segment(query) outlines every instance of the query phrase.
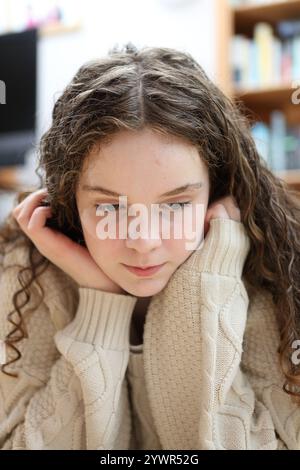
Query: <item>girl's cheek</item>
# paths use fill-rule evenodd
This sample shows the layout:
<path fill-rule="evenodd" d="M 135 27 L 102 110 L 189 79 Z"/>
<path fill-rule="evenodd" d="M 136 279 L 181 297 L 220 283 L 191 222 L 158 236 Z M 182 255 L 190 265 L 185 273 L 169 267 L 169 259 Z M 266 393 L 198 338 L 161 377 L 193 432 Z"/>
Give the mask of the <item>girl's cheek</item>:
<path fill-rule="evenodd" d="M 172 231 L 174 238 L 180 239 L 188 244 L 201 238 L 202 233 L 203 235 L 204 223 L 204 217 L 201 210 L 196 213 L 196 208 L 192 207 L 193 208 L 188 208 L 182 217 L 182 220 L 177 222 L 175 220 L 172 226 Z"/>

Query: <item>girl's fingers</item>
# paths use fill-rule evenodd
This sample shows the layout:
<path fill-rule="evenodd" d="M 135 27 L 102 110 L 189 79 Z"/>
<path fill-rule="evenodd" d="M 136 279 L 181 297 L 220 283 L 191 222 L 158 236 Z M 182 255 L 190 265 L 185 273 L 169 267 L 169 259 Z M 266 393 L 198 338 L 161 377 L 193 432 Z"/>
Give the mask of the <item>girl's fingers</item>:
<path fill-rule="evenodd" d="M 29 222 L 27 226 L 27 230 L 30 231 L 38 231 L 36 230 L 41 229 L 45 226 L 46 220 L 47 218 L 51 217 L 52 213 L 51 208 L 47 206 L 40 206 L 42 207 L 37 207 L 33 212 Z"/>
<path fill-rule="evenodd" d="M 240 210 L 238 206 L 234 197 L 232 196 L 227 196 L 218 200 L 213 203 L 208 207 L 206 217 L 207 221 L 216 218 L 223 218 L 227 219 L 228 218 L 237 221 L 241 221 L 241 217 Z"/>
<path fill-rule="evenodd" d="M 19 212 L 27 203 L 29 201 L 41 195 L 45 196 L 47 193 L 47 188 L 42 188 L 38 190 L 33 192 L 28 195 L 14 208 L 12 212 L 15 213 Z"/>
<path fill-rule="evenodd" d="M 204 236 L 205 238 L 209 230 L 210 226 L 210 221 L 217 218 L 228 219 L 229 219 L 229 215 L 226 209 L 223 204 L 219 203 L 215 203 L 208 209 L 205 216 L 204 227 Z"/>
<path fill-rule="evenodd" d="M 208 211 L 208 221 L 209 221 L 215 218 L 225 218 L 225 219 L 229 218 L 229 215 L 226 209 L 223 204 L 216 204 L 215 206 Z"/>
<path fill-rule="evenodd" d="M 235 196 L 229 196 L 225 198 L 224 198 L 223 202 L 225 206 L 230 217 L 231 218 L 235 220 L 240 221 L 241 219 L 240 214 L 240 210 L 235 198 L 233 197 Z"/>
<path fill-rule="evenodd" d="M 14 208 L 12 212 L 15 217 L 23 224 L 27 225 L 29 222 L 34 209 L 39 205 L 40 201 L 45 197 L 47 191 L 44 187 L 43 189 L 37 191 L 31 194 L 24 199 L 19 205 Z M 47 207 L 46 205 L 42 207 Z"/>

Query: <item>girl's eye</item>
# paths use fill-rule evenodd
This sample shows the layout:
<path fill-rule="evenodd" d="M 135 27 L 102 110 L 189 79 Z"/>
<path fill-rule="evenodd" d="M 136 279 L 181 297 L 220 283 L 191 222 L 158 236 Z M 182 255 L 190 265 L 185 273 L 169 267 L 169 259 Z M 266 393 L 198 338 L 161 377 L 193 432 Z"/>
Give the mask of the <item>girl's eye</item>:
<path fill-rule="evenodd" d="M 191 201 L 185 201 L 187 202 L 175 203 L 169 203 L 163 204 L 163 208 L 171 209 L 173 211 L 179 210 L 184 208 L 186 206 L 191 206 Z"/>
<path fill-rule="evenodd" d="M 110 212 L 114 210 L 116 211 L 119 210 L 119 204 L 110 204 L 104 203 L 106 204 L 101 203 L 103 204 L 97 204 L 95 205 L 96 209 L 100 208 L 102 211 L 106 211 Z"/>
<path fill-rule="evenodd" d="M 175 211 L 181 209 L 182 209 L 186 206 L 190 206 L 191 205 L 191 201 L 184 201 L 186 202 L 174 203 L 168 203 L 162 204 L 164 210 L 165 208 L 173 210 L 171 211 Z M 109 204 L 105 203 L 107 204 L 97 204 L 94 206 L 98 209 L 99 208 L 104 211 L 106 210 L 109 211 L 115 210 L 115 211 L 119 210 L 119 204 Z"/>

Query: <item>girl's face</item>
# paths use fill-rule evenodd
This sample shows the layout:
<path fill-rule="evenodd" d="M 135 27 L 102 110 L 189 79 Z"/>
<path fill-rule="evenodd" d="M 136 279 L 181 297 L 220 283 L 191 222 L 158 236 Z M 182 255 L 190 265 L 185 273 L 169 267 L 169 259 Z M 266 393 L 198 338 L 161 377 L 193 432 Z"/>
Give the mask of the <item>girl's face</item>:
<path fill-rule="evenodd" d="M 119 131 L 110 142 L 91 152 L 85 160 L 76 193 L 76 200 L 86 245 L 92 257 L 103 272 L 124 290 L 132 295 L 140 297 L 153 296 L 164 288 L 174 272 L 192 253 L 191 245 L 192 239 L 191 234 L 199 231 L 199 221 L 196 225 L 196 206 L 202 210 L 200 232 L 203 233 L 203 225 L 209 197 L 209 180 L 208 171 L 196 147 L 175 136 L 163 136 L 147 128 L 142 131 Z M 110 238 L 101 239 L 99 229 L 101 220 L 111 218 L 112 212 L 98 212 L 109 204 L 115 204 L 116 233 L 110 232 Z M 139 276 L 127 269 L 125 265 L 134 266 L 150 266 L 164 264 L 156 273 L 146 277 Z M 185 208 L 177 203 L 189 202 L 188 209 L 192 215 L 192 226 L 186 237 L 179 215 L 183 218 Z M 151 232 L 151 213 L 153 205 L 163 210 L 159 215 L 157 224 L 159 236 L 154 236 Z M 118 195 L 127 197 L 127 209 L 136 204 L 144 206 L 135 206 L 137 211 L 123 214 L 118 205 L 124 206 Z M 192 184 L 199 184 L 195 187 L 180 190 L 177 194 L 164 195 L 174 190 Z M 170 229 L 170 236 L 162 235 L 162 225 L 163 219 Z M 178 230 L 180 225 L 182 229 L 182 237 L 175 236 L 175 226 Z M 122 224 L 126 227 L 125 236 L 120 235 L 119 229 Z M 142 230 L 143 237 L 133 236 Z M 117 195 L 110 195 L 111 191 Z"/>

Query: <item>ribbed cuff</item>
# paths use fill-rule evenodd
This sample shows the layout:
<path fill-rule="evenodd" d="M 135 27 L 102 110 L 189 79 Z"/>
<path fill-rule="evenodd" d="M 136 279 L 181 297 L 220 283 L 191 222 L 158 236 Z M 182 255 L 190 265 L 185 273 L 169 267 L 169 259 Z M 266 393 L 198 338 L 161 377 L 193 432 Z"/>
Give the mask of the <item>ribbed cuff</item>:
<path fill-rule="evenodd" d="M 244 225 L 240 222 L 230 219 L 215 218 L 210 220 L 210 228 L 201 247 L 192 254 L 184 263 L 185 268 L 190 269 L 196 269 L 202 272 L 217 273 L 223 275 L 241 277 L 246 258 L 250 249 L 250 241 Z"/>
<path fill-rule="evenodd" d="M 124 350 L 124 348 L 129 348 L 129 338 L 131 318 L 135 305 L 137 301 L 137 297 L 129 295 L 113 293 L 96 289 L 84 287 L 79 287 L 79 301 L 75 317 L 71 323 L 64 329 L 64 333 L 79 341 L 92 344 L 97 344 L 105 349 L 120 350 Z"/>

